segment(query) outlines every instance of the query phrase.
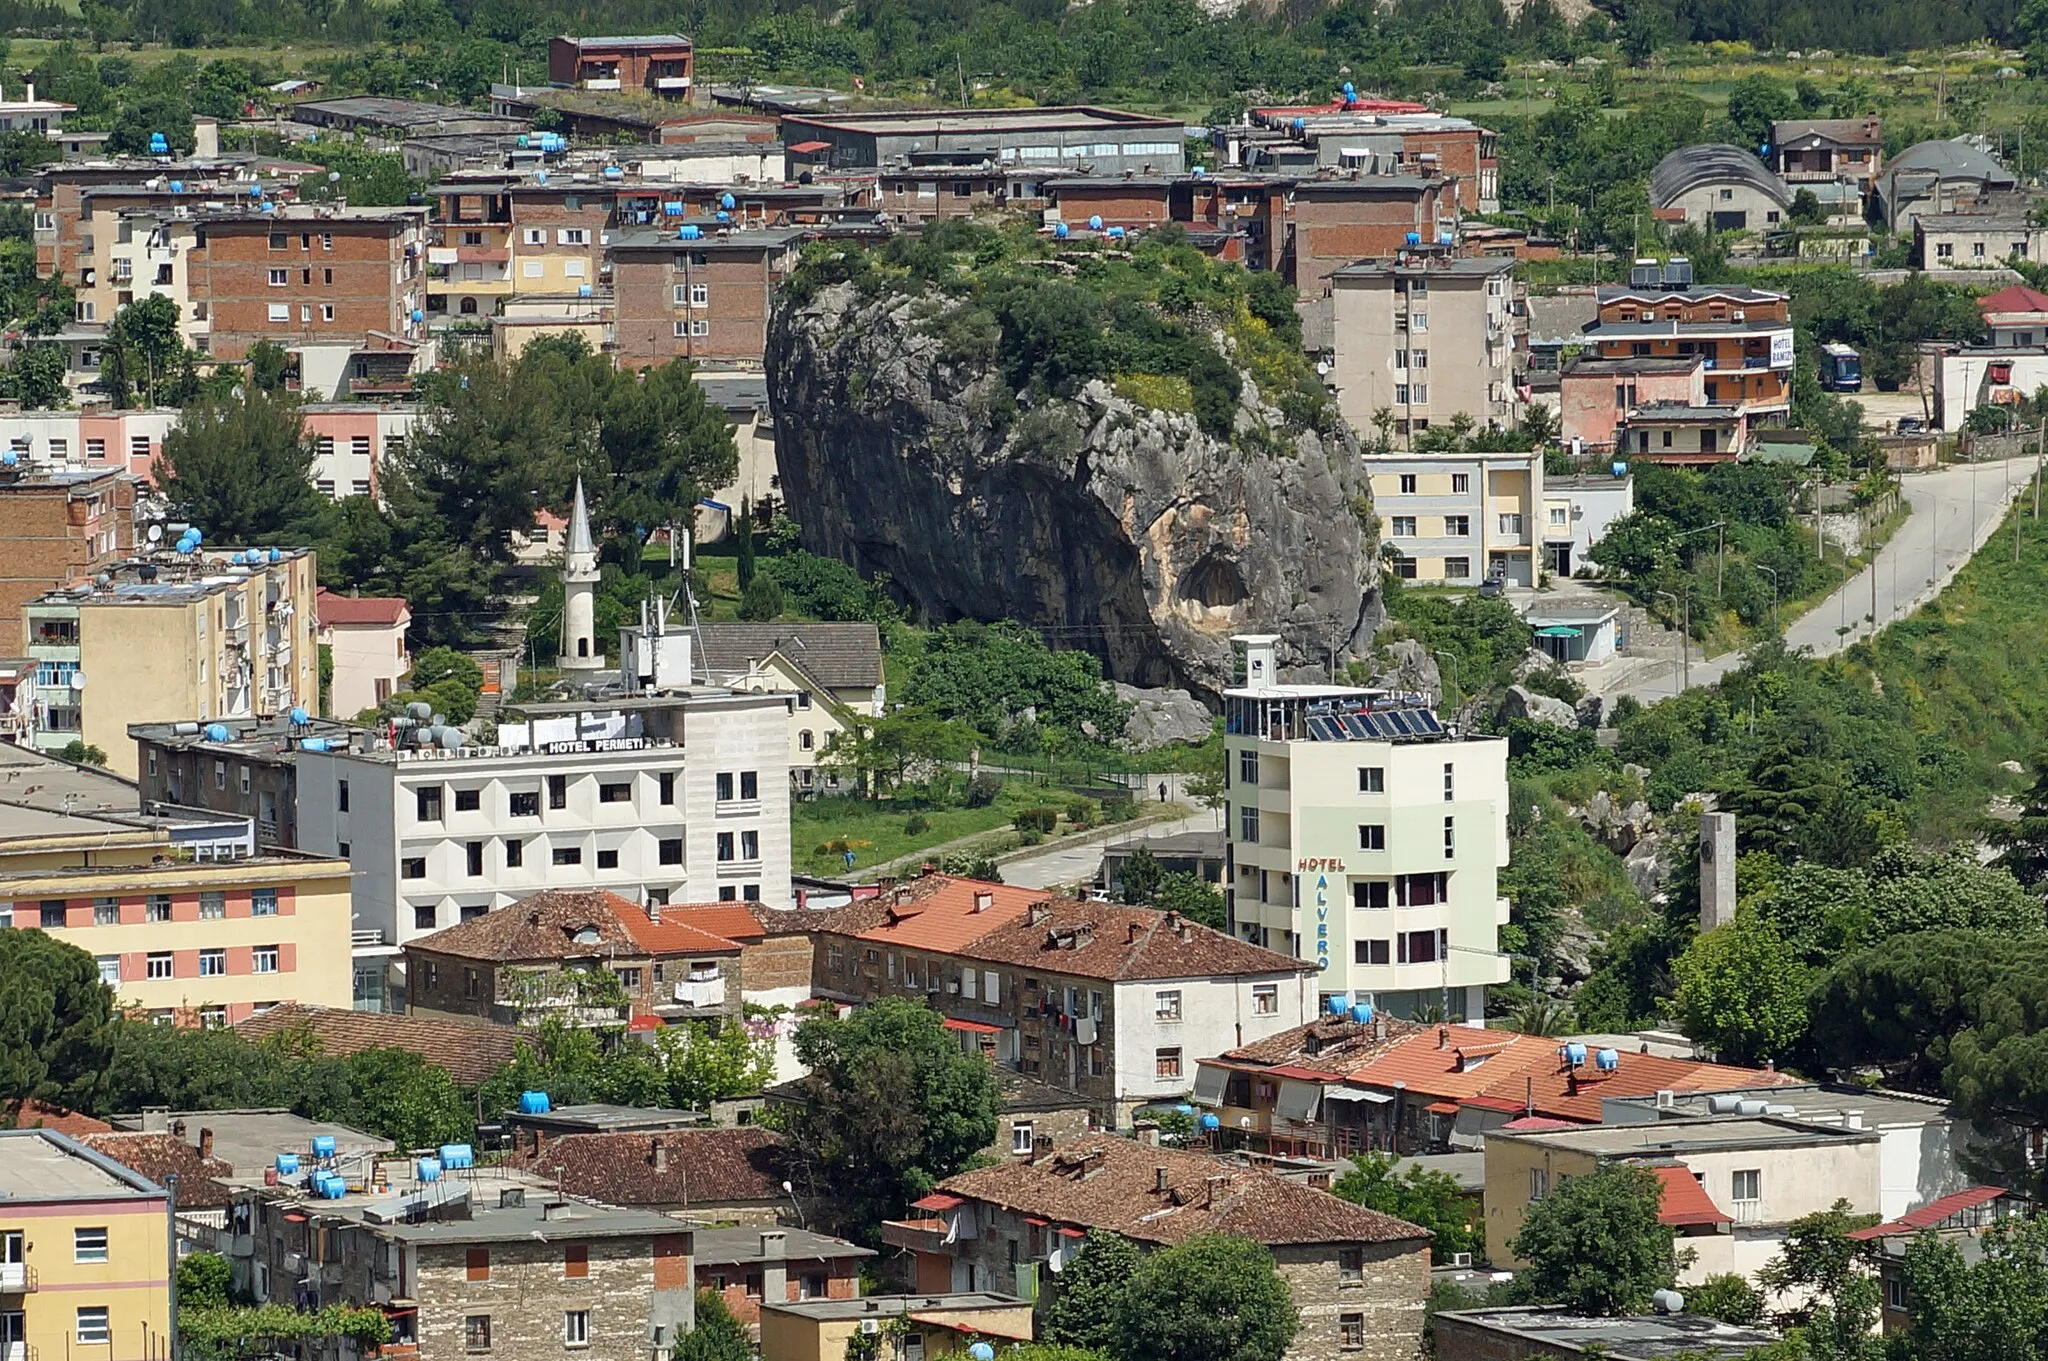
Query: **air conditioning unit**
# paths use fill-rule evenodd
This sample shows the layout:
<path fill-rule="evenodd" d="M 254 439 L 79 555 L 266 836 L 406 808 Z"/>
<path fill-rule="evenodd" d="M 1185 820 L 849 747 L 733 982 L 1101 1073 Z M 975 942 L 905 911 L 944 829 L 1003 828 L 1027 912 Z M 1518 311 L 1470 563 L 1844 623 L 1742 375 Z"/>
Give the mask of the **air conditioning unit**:
<path fill-rule="evenodd" d="M 1452 1253 L 1450 1265 L 1455 1268 L 1469 1268 L 1472 1264 L 1472 1255 L 1468 1252 Z"/>
<path fill-rule="evenodd" d="M 1658 1110 L 1672 1110 L 1676 1108 L 1676 1092 L 1671 1089 L 1660 1089 L 1655 1094 L 1656 1106 Z"/>
<path fill-rule="evenodd" d="M 860 1332 L 869 1335 L 878 1334 L 880 1329 L 880 1321 L 876 1319 L 860 1319 Z"/>

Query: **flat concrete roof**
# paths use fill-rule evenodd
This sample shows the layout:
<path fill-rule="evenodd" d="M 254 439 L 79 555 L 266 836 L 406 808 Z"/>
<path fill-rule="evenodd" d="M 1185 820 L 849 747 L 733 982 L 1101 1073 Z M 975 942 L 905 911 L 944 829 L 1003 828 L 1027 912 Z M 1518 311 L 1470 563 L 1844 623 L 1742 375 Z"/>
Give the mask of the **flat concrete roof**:
<path fill-rule="evenodd" d="M 795 1227 L 758 1225 L 720 1228 L 697 1228 L 693 1235 L 693 1255 L 700 1267 L 705 1264 L 740 1264 L 782 1259 L 866 1258 L 876 1256 L 875 1252 L 838 1238 Z M 766 1231 L 783 1235 L 782 1249 L 771 1256 L 761 1251 L 761 1235 Z"/>
<path fill-rule="evenodd" d="M 112 1116 L 110 1121 L 117 1129 L 144 1132 L 175 1132 L 182 1123 L 184 1140 L 197 1144 L 202 1128 L 213 1131 L 213 1155 L 228 1162 L 237 1176 L 258 1176 L 282 1151 L 309 1157 L 314 1136 L 334 1137 L 339 1157 L 365 1153 L 389 1153 L 395 1146 L 392 1141 L 331 1122 L 310 1120 L 282 1109 L 253 1109 L 236 1111 L 136 1112 Z"/>
<path fill-rule="evenodd" d="M 1880 1090 L 1840 1089 L 1817 1083 L 1803 1086 L 1758 1088 L 1720 1093 L 1678 1093 L 1675 1104 L 1690 1118 L 1707 1112 L 1710 1096 L 1719 1095 L 1765 1101 L 1769 1106 L 1789 1108 L 1790 1117 L 1817 1124 L 1843 1124 L 1853 1114 L 1866 1129 L 1943 1122 L 1953 1118 L 1948 1103 L 1943 1099 Z M 1613 1098 L 1602 1107 L 1655 1109 L 1655 1098 Z M 1610 1115 L 1605 1123 L 1617 1123 Z"/>
<path fill-rule="evenodd" d="M 764 1303 L 762 1308 L 786 1312 L 821 1321 L 901 1314 L 976 1311 L 1028 1306 L 1029 1302 L 1016 1297 L 989 1292 L 957 1292 L 940 1295 L 892 1295 L 870 1296 L 858 1299 L 819 1299 L 797 1302 Z"/>
<path fill-rule="evenodd" d="M 1560 1146 L 1601 1156 L 1652 1157 L 1698 1151 L 1837 1142 L 1873 1142 L 1881 1137 L 1876 1131 L 1831 1128 L 1782 1117 L 1729 1117 L 1662 1121 L 1652 1124 L 1584 1126 L 1565 1130 L 1488 1131 L 1485 1137 Z"/>
<path fill-rule="evenodd" d="M 79 1200 L 144 1199 L 166 1196 L 164 1189 L 63 1134 L 41 1129 L 21 1130 L 0 1130 L 0 1199 L 13 1204 Z"/>
<path fill-rule="evenodd" d="M 787 114 L 786 125 L 879 135 L 899 135 L 978 132 L 1142 129 L 1185 126 L 1182 120 L 1095 106 L 1060 106 L 1030 109 L 988 110 L 918 110 L 826 115 Z"/>
<path fill-rule="evenodd" d="M 1683 1314 L 1593 1318 L 1568 1314 L 1559 1309 L 1541 1307 L 1445 1311 L 1439 1321 L 1527 1340 L 1545 1348 L 1544 1355 L 1598 1354 L 1612 1361 L 1657 1361 L 1678 1357 L 1734 1358 L 1779 1341 L 1779 1335 L 1770 1329 L 1731 1325 L 1698 1315 Z"/>

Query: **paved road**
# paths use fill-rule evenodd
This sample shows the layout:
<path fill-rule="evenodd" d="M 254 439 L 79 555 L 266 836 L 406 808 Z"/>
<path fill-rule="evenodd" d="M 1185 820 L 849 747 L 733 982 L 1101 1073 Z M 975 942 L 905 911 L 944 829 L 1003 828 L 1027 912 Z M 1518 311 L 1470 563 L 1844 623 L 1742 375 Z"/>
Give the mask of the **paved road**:
<path fill-rule="evenodd" d="M 1000 869 L 1005 883 L 1029 887 L 1052 887 L 1092 881 L 1101 861 L 1105 843 L 1074 846 L 1049 845 L 1039 854 L 1006 861 Z M 1219 811 L 1204 810 L 1186 818 L 1152 824 L 1135 831 L 1134 837 L 1150 840 L 1190 831 L 1215 830 L 1221 826 Z M 1156 798 L 1158 782 L 1165 781 L 1170 798 L 1181 798 L 1186 776 L 1154 775 L 1141 798 Z"/>
<path fill-rule="evenodd" d="M 2034 457 L 1951 466 L 1936 472 L 1904 475 L 1901 490 L 1913 511 L 1871 565 L 1790 625 L 1786 632 L 1787 645 L 1826 657 L 1913 611 L 1943 590 L 1968 559 L 1997 529 L 2012 498 L 2032 484 Z M 1675 667 L 1624 685 L 1615 693 L 1629 693 L 1646 703 L 1676 694 L 1681 687 L 1681 672 Z M 1743 655 L 1732 651 L 1709 661 L 1693 655 L 1688 673 L 1691 687 L 1710 684 L 1740 666 Z"/>

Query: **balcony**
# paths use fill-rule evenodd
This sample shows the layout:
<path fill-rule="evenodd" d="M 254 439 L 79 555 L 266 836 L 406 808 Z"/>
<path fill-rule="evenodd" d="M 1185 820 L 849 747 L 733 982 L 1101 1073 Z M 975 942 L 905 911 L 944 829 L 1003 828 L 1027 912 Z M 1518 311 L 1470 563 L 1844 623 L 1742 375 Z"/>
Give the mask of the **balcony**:
<path fill-rule="evenodd" d="M 726 996 L 726 982 L 722 976 L 704 979 L 693 979 L 677 982 L 674 986 L 674 1001 L 680 1005 L 701 1008 L 723 1007 Z"/>
<path fill-rule="evenodd" d="M 37 1278 L 33 1268 L 22 1262 L 0 1263 L 0 1293 L 10 1294 L 30 1292 L 37 1290 Z"/>
<path fill-rule="evenodd" d="M 885 1220 L 882 1224 L 882 1241 L 887 1245 L 912 1251 L 932 1253 L 944 1253 L 950 1250 L 947 1222 L 941 1219 L 920 1219 L 903 1221 Z"/>
<path fill-rule="evenodd" d="M 692 87 L 692 78 L 685 76 L 663 76 L 654 78 L 652 84 L 656 90 L 666 92 L 686 92 Z"/>
<path fill-rule="evenodd" d="M 582 88 L 589 90 L 608 91 L 617 91 L 622 88 L 620 79 L 616 76 L 610 77 L 591 77 L 584 79 L 581 83 Z"/>
<path fill-rule="evenodd" d="M 511 257 L 510 247 L 463 246 L 455 249 L 455 263 L 492 263 L 502 265 L 509 264 Z"/>
<path fill-rule="evenodd" d="M 33 1346 L 21 1341 L 5 1343 L 4 1361 L 36 1361 L 37 1351 Z"/>

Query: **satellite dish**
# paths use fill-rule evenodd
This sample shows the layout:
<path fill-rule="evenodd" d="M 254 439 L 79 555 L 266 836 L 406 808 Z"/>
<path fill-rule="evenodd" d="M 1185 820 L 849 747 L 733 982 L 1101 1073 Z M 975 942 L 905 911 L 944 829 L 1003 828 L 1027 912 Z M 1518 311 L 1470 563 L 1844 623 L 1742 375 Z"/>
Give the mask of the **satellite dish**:
<path fill-rule="evenodd" d="M 162 524 L 151 524 L 147 532 L 147 538 L 150 543 L 160 543 L 164 533 Z"/>
<path fill-rule="evenodd" d="M 83 671 L 73 672 L 70 681 L 71 688 L 76 691 L 82 691 L 86 686 L 86 675 Z"/>

